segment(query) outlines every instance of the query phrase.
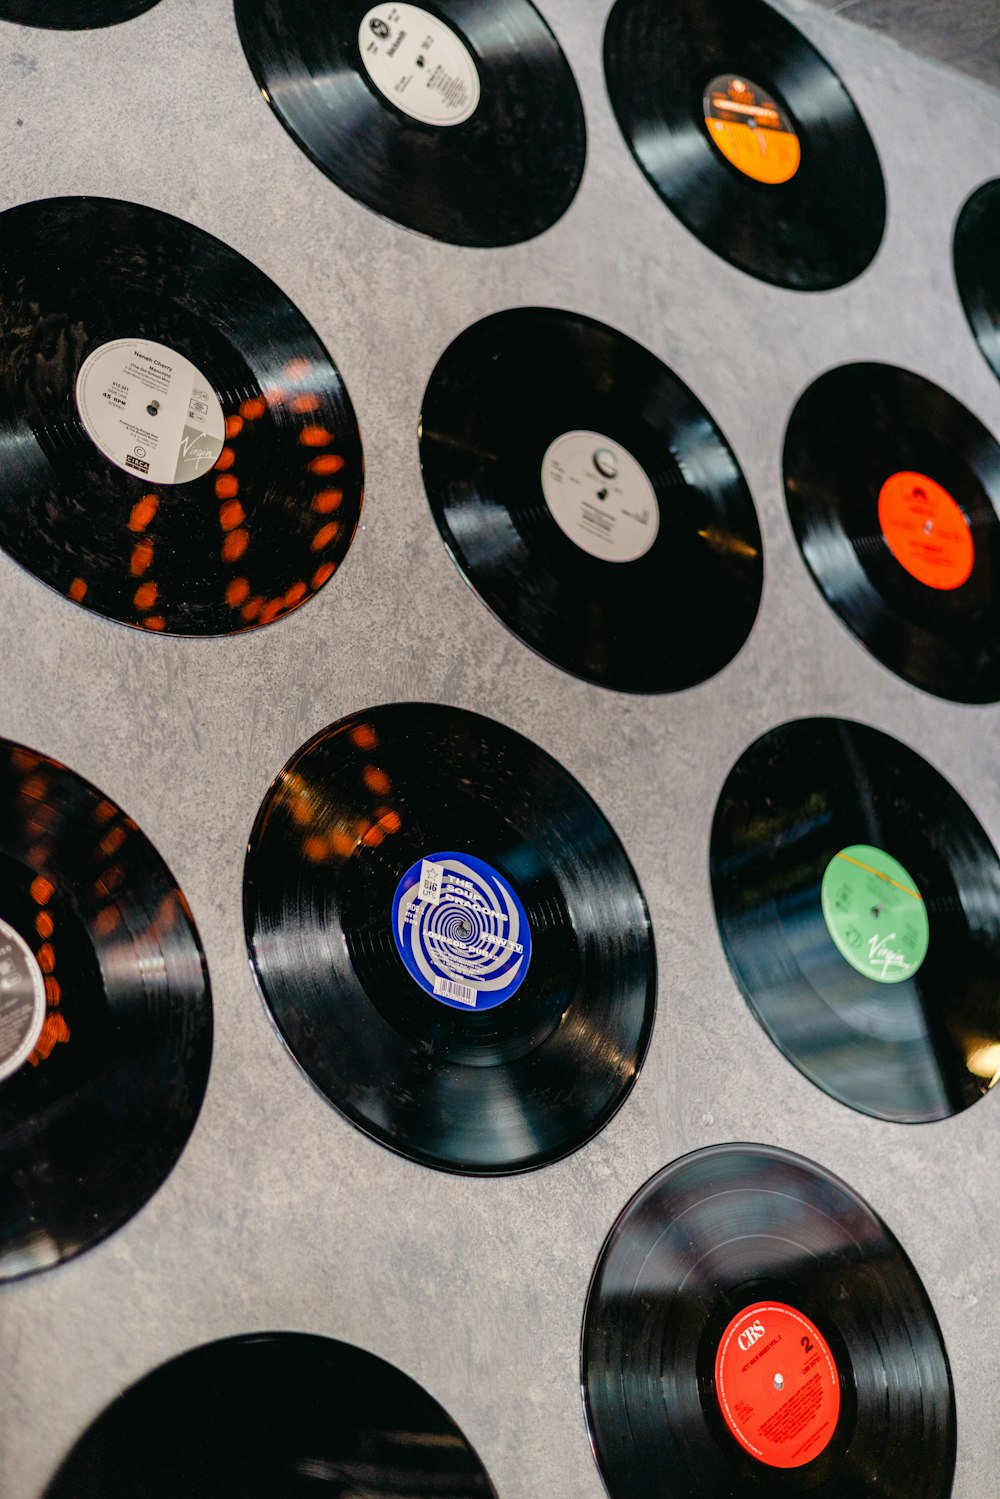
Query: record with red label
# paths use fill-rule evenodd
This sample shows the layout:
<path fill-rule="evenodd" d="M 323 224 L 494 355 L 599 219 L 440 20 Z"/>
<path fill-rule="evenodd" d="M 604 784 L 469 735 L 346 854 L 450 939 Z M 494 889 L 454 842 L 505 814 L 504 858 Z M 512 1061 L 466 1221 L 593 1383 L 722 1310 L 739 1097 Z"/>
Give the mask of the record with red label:
<path fill-rule="evenodd" d="M 800 397 L 789 419 L 784 442 L 784 479 L 789 516 L 804 559 L 819 590 L 846 626 L 883 665 L 922 690 L 958 702 L 985 703 L 1000 700 L 1000 613 L 996 601 L 1000 567 L 1000 444 L 975 416 L 946 391 L 911 371 L 883 364 L 859 363 L 837 367 L 820 376 Z"/>
<path fill-rule="evenodd" d="M 890 1493 L 916 1499 L 948 1499 L 957 1454 L 955 1404 L 948 1358 L 930 1300 L 904 1250 L 875 1213 L 848 1185 L 814 1162 L 771 1146 L 735 1143 L 699 1150 L 670 1164 L 647 1182 L 621 1213 L 601 1251 L 588 1294 L 582 1338 L 582 1377 L 585 1411 L 595 1456 L 610 1499 L 714 1499 L 808 1494 L 816 1499 L 883 1499 Z"/>
<path fill-rule="evenodd" d="M 153 8 L 160 0 L 0 0 L 0 21 L 8 21 L 42 28 L 70 30 L 100 28 L 125 22 Z"/>
<path fill-rule="evenodd" d="M 959 295 L 971 329 L 981 352 L 995 375 L 1000 379 L 1000 265 L 995 249 L 1000 240 L 1000 177 L 985 183 L 972 194 L 963 206 L 955 227 L 953 248 L 954 270 Z"/>

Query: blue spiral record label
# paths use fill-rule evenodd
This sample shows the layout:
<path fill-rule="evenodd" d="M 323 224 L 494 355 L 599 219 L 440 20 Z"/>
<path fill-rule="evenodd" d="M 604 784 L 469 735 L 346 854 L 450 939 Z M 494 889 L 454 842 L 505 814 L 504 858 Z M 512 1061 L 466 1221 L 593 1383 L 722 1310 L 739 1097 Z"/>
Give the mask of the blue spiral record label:
<path fill-rule="evenodd" d="M 402 877 L 393 900 L 392 929 L 397 950 L 412 979 L 428 994 L 451 1008 L 482 1011 L 501 1005 L 517 991 L 527 974 L 531 955 L 531 936 L 526 913 L 515 891 L 492 866 L 468 854 L 440 851 L 415 862 Z"/>

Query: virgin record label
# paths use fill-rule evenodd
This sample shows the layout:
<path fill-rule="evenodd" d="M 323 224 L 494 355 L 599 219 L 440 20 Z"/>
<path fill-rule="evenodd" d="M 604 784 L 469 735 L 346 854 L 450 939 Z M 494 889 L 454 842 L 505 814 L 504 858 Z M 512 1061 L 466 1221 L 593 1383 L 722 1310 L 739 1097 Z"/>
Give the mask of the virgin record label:
<path fill-rule="evenodd" d="M 437 17 L 419 7 L 402 3 L 382 3 L 372 8 L 362 19 L 358 38 L 362 61 L 369 77 L 383 95 L 414 120 L 437 126 L 457 125 L 472 117 L 480 100 L 480 83 L 477 68 L 470 52 L 456 32 Z"/>
<path fill-rule="evenodd" d="M 929 940 L 929 924 L 925 903 L 907 871 L 893 857 L 870 845 L 856 843 L 839 851 L 824 872 L 821 890 L 822 908 L 828 930 L 840 954 L 859 972 L 882 984 L 898 983 L 914 975 L 926 956 Z"/>

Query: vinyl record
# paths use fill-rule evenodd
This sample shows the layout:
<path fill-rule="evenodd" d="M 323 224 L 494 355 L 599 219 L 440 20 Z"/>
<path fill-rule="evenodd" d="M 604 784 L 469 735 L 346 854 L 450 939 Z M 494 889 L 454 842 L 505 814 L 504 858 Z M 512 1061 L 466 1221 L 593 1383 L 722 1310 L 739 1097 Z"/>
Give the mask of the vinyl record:
<path fill-rule="evenodd" d="M 679 1159 L 650 1179 L 625 1208 L 606 1241 L 592 1279 L 584 1321 L 582 1367 L 586 1414 L 597 1461 L 611 1499 L 731 1499 L 805 1494 L 820 1499 L 946 1499 L 951 1492 L 956 1446 L 956 1421 L 950 1366 L 930 1301 L 902 1247 L 868 1205 L 846 1184 L 810 1160 L 766 1145 L 715 1145 Z"/>
<path fill-rule="evenodd" d="M 762 0 L 617 0 L 608 20 L 604 45 L 605 79 L 618 124 L 639 166 L 668 207 L 706 246 L 738 268 L 765 281 L 794 290 L 815 291 L 837 287 L 859 275 L 875 256 L 882 238 L 886 213 L 885 189 L 876 150 L 856 106 L 834 71 L 798 30 Z"/>
<path fill-rule="evenodd" d="M 954 268 L 958 290 L 966 316 L 981 352 L 995 374 L 1000 379 L 1000 267 L 997 262 L 996 246 L 1000 238 L 1000 178 L 984 184 L 971 195 L 964 205 L 958 218 L 954 238 Z"/>
<path fill-rule="evenodd" d="M 784 479 L 790 519 L 801 551 L 819 589 L 840 618 L 882 664 L 913 685 L 949 700 L 982 704 L 1000 699 L 1000 611 L 996 608 L 1000 574 L 1000 446 L 978 419 L 948 393 L 912 372 L 888 365 L 859 363 L 828 370 L 803 393 L 789 418 L 784 447 Z"/>
<path fill-rule="evenodd" d="M 634 873 L 611 827 L 582 787 L 554 760 L 526 739 L 487 718 L 450 707 L 404 702 L 357 713 L 321 732 L 291 758 L 265 797 L 251 836 L 245 871 L 244 920 L 254 972 L 269 1012 L 294 1057 L 318 1089 L 351 1121 L 384 1145 L 427 1166 L 462 1174 L 504 1174 L 538 1167 L 578 1149 L 605 1125 L 630 1092 L 647 1046 L 655 1002 L 655 958 L 648 912 Z"/>
<path fill-rule="evenodd" d="M 362 487 L 362 455 L 357 425 L 343 381 L 314 332 L 280 290 L 236 251 L 180 219 L 134 203 L 69 196 L 37 201 L 0 213 L 0 442 L 7 458 L 0 500 L 0 546 L 37 577 L 84 607 L 137 628 L 183 635 L 227 634 L 264 624 L 304 602 L 328 580 L 347 551 L 358 520 Z"/>
<path fill-rule="evenodd" d="M 877 1118 L 914 1124 L 944 1118 L 971 1106 L 1000 1078 L 1000 862 L 983 828 L 954 788 L 913 750 L 871 727 L 833 718 L 795 720 L 770 731 L 746 749 L 726 781 L 716 810 L 711 841 L 711 876 L 719 931 L 735 979 L 768 1035 L 803 1074 L 837 1100 Z"/>
<path fill-rule="evenodd" d="M 442 355 L 425 393 L 421 427 L 421 455 L 426 491 L 445 544 L 466 580 L 503 623 L 544 658 L 586 680 L 623 691 L 660 693 L 689 687 L 715 674 L 739 652 L 754 623 L 762 590 L 762 544 L 752 498 L 725 438 L 694 394 L 654 355 L 613 328 L 570 312 L 524 307 L 495 314 L 465 330 Z"/>
<path fill-rule="evenodd" d="M 49 29 L 87 29 L 105 27 L 127 21 L 153 8 L 160 0 L 0 0 L 0 20 Z"/>
<path fill-rule="evenodd" d="M 321 1337 L 294 1333 L 262 1333 L 231 1338 L 197 1347 L 160 1366 L 125 1391 L 82 1435 L 45 1492 L 45 1499 L 300 1499 L 485 1499 L 496 1495 L 480 1460 L 448 1413 L 420 1386 L 394 1366 L 358 1347 Z"/>
<path fill-rule="evenodd" d="M 337 186 L 383 217 L 435 239 L 463 246 L 494 247 L 527 240 L 551 226 L 571 204 L 582 177 L 586 148 L 584 117 L 574 78 L 553 34 L 529 0 L 431 0 L 427 6 L 382 0 L 235 0 L 236 21 L 249 64 L 264 96 L 297 144 Z"/>
<path fill-rule="evenodd" d="M 99 791 L 62 764 L 0 739 L 0 1280 L 18 1277 L 70 1258 L 106 1237 L 140 1209 L 170 1173 L 194 1126 L 206 1085 L 211 1052 L 212 1018 L 207 974 L 198 935 L 183 895 L 159 855 L 131 819 Z"/>

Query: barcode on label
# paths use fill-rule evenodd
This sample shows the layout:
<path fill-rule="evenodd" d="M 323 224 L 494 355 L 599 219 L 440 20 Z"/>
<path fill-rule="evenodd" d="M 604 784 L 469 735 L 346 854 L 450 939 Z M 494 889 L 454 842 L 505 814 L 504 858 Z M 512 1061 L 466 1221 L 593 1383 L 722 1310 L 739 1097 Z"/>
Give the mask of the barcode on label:
<path fill-rule="evenodd" d="M 436 996 L 452 1000 L 466 1005 L 475 1006 L 477 1000 L 478 992 L 475 988 L 444 979 L 434 978 L 434 992 Z"/>

